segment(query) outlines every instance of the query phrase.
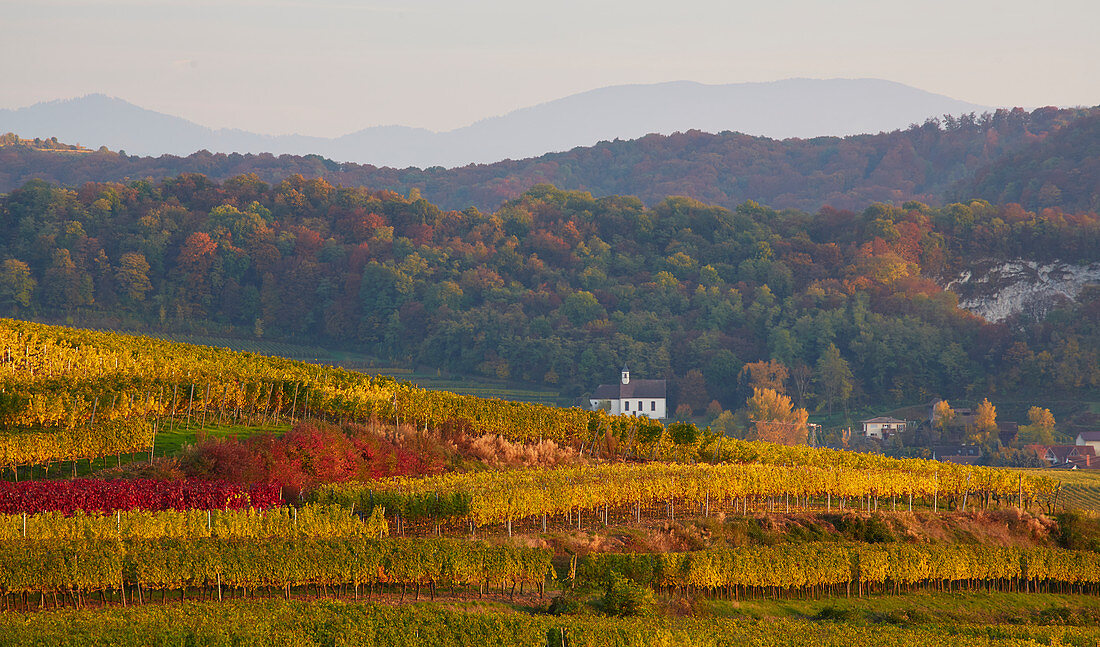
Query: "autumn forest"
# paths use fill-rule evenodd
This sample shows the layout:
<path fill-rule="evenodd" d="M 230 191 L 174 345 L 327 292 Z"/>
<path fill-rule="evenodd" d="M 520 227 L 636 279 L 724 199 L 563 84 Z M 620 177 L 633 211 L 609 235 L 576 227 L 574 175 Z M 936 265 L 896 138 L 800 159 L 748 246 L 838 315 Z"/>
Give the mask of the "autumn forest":
<path fill-rule="evenodd" d="M 753 392 L 742 370 L 749 363 L 773 360 L 789 373 L 786 389 L 800 406 L 828 411 L 866 402 L 913 403 L 933 398 L 1044 393 L 1071 398 L 1100 385 L 1100 293 L 1090 292 L 1041 318 L 989 323 L 958 308 L 956 296 L 941 287 L 976 258 L 1028 258 L 1083 262 L 1100 257 L 1100 222 L 1094 213 L 969 201 L 935 207 L 919 202 L 865 204 L 861 209 L 776 210 L 749 200 L 730 209 L 676 196 L 647 207 L 640 199 L 536 186 L 492 212 L 444 210 L 419 195 L 336 185 L 296 175 L 271 185 L 250 173 L 219 182 L 190 172 L 165 180 L 93 183 L 71 188 L 34 180 L 0 198 L 0 229 L 16 234 L 0 240 L 0 310 L 6 315 L 138 330 L 236 334 L 357 348 L 393 363 L 556 386 L 574 398 L 615 377 L 624 361 L 639 375 L 671 379 L 674 401 L 699 415 L 712 401 L 734 410 Z"/>

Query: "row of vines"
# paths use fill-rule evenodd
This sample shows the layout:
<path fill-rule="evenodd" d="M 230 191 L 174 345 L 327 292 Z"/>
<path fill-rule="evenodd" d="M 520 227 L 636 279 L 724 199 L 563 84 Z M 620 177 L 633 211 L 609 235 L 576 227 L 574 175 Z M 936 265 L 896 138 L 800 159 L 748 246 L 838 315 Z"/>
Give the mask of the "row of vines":
<path fill-rule="evenodd" d="M 113 514 L 78 511 L 71 516 L 58 512 L 0 515 L 0 540 L 26 539 L 31 541 L 52 540 L 78 541 L 108 539 L 133 540 L 227 538 L 241 539 L 296 538 L 382 537 L 389 534 L 383 508 L 376 508 L 373 515 L 365 521 L 344 507 L 307 505 L 299 508 L 243 509 L 136 510 L 118 511 Z"/>
<path fill-rule="evenodd" d="M 273 484 L 242 485 L 193 479 L 173 481 L 146 479 L 114 480 L 94 479 L 78 479 L 65 481 L 0 482 L 0 514 L 32 514 L 44 512 L 57 512 L 67 516 L 79 511 L 86 513 L 98 512 L 103 513 L 121 510 L 163 510 L 272 508 L 283 505 L 281 487 Z"/>
<path fill-rule="evenodd" d="M 47 604 L 46 595 L 55 606 L 66 601 L 82 606 L 87 595 L 99 592 L 106 603 L 108 592 L 120 603 L 148 600 L 149 591 L 180 591 L 185 598 L 189 590 L 201 597 L 222 599 L 228 588 L 245 595 L 259 591 L 280 592 L 287 597 L 298 587 L 352 587 L 357 598 L 361 586 L 368 586 L 368 596 L 376 586 L 414 586 L 418 594 L 422 585 L 434 596 L 437 586 L 465 587 L 468 595 L 474 585 L 482 595 L 491 587 L 514 594 L 516 585 L 526 585 L 541 594 L 546 578 L 552 574 L 549 550 L 514 546 L 492 546 L 477 542 L 447 539 L 427 540 L 344 538 L 336 539 L 269 539 L 258 541 L 211 539 L 121 541 L 109 540 L 69 541 L 0 541 L 0 590 L 7 605 Z M 41 595 L 36 602 L 27 596 L 34 593 Z"/>
<path fill-rule="evenodd" d="M 880 502 L 894 510 L 912 510 L 915 504 L 936 511 L 998 504 L 1026 508 L 1039 503 L 1052 507 L 1058 489 L 1052 480 L 1002 469 L 954 465 L 928 461 L 895 461 L 896 469 L 829 467 L 805 464 L 791 466 L 768 464 L 615 464 L 547 469 L 445 474 L 420 478 L 395 477 L 368 483 L 340 483 L 323 486 L 313 496 L 317 502 L 354 506 L 366 512 L 380 505 L 399 517 L 398 523 L 433 523 L 507 524 L 526 519 L 563 516 L 568 524 L 580 527 L 583 514 L 607 523 L 610 518 L 637 519 L 656 513 L 674 519 L 677 513 L 688 516 L 759 511 L 878 509 Z"/>
<path fill-rule="evenodd" d="M 868 544 L 810 543 L 713 549 L 684 553 L 624 554 L 591 554 L 577 568 L 577 582 L 584 586 L 603 587 L 616 575 L 659 590 L 690 590 L 732 597 L 827 595 L 910 591 L 914 589 L 953 590 L 962 588 L 1020 592 L 1043 591 L 1100 591 L 1100 553 L 1037 547 L 1025 548 L 952 544 Z"/>

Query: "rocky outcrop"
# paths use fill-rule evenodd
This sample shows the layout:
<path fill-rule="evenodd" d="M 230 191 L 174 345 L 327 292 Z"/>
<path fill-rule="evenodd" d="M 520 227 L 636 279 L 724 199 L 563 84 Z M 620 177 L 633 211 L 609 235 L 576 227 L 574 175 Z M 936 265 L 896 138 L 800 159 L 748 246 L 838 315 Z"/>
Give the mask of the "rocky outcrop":
<path fill-rule="evenodd" d="M 1100 263 L 1077 265 L 1060 262 L 1046 263 L 1018 259 L 1009 261 L 978 260 L 944 287 L 958 295 L 960 307 L 991 321 L 999 322 L 1019 314 L 1039 319 L 1058 304 L 1074 300 L 1086 286 L 1100 284 Z"/>

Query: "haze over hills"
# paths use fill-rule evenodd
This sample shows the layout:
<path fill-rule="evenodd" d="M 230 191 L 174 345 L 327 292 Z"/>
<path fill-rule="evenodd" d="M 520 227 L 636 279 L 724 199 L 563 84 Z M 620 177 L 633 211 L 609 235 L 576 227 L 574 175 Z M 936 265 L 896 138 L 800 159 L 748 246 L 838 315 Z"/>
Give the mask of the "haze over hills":
<path fill-rule="evenodd" d="M 196 151 L 317 155 L 335 160 L 401 168 L 463 165 L 526 158 L 614 139 L 634 139 L 651 133 L 670 134 L 694 129 L 714 133 L 733 131 L 778 139 L 794 137 L 839 136 L 895 130 L 944 114 L 984 113 L 990 108 L 931 93 L 898 83 L 875 79 L 792 79 L 773 82 L 709 85 L 688 81 L 604 87 L 492 117 L 445 133 L 402 126 L 375 126 L 332 139 L 299 135 L 271 136 L 235 129 L 212 129 L 181 118 L 141 108 L 123 100 L 99 94 L 42 103 L 15 110 L 0 110 L 0 132 L 15 132 L 25 137 L 54 137 L 93 148 L 103 146 L 142 155 L 188 155 Z"/>
<path fill-rule="evenodd" d="M 561 188 L 589 191 L 597 196 L 633 195 L 652 205 L 673 194 L 733 208 L 749 199 L 778 208 L 818 209 L 826 205 L 842 209 L 861 209 L 871 202 L 917 200 L 933 205 L 982 197 L 994 202 L 1017 201 L 1030 209 L 1058 206 L 1073 210 L 1100 208 L 1094 149 L 1100 137 L 1100 110 L 1044 108 L 1029 112 L 1022 109 L 1000 110 L 977 117 L 948 117 L 877 135 L 778 140 L 733 133 L 710 134 L 698 131 L 614 141 L 528 159 L 454 168 L 404 169 L 333 162 L 317 155 L 215 154 L 203 151 L 186 156 L 137 157 L 106 151 L 80 155 L 19 145 L 0 146 L 0 191 L 10 191 L 36 178 L 78 188 L 85 183 L 173 177 L 183 173 L 199 173 L 217 181 L 254 172 L 261 181 L 276 184 L 291 176 L 322 177 L 330 183 L 409 193 L 413 189 L 441 208 L 494 210 L 537 184 L 550 183 Z M 1004 178 L 1002 189 L 975 178 Z"/>

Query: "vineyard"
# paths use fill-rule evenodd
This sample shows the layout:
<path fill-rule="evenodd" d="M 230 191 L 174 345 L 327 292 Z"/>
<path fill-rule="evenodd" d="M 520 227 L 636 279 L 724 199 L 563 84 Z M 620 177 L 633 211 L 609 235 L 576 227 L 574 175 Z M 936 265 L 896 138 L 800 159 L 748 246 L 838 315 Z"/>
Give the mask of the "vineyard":
<path fill-rule="evenodd" d="M 357 507 L 365 511 L 381 505 L 395 515 L 393 522 L 400 533 L 404 524 L 452 524 L 505 524 L 510 535 L 514 521 L 537 520 L 545 530 L 551 522 L 580 529 L 585 516 L 600 523 L 683 516 L 708 516 L 715 513 L 786 512 L 809 510 L 891 510 L 912 510 L 914 505 L 933 510 L 986 508 L 994 504 L 1027 508 L 1039 503 L 1051 508 L 1057 491 L 1052 481 L 1007 470 L 958 466 L 931 461 L 875 459 L 876 467 L 829 467 L 828 458 L 843 458 L 846 453 L 812 450 L 788 453 L 791 466 L 766 463 L 603 465 L 542 470 L 523 470 L 440 475 L 421 478 L 394 478 L 368 483 L 344 483 L 325 485 L 315 495 L 316 501 Z M 776 447 L 777 455 L 788 449 Z"/>
<path fill-rule="evenodd" d="M 505 400 L 519 400 L 549 405 L 566 405 L 569 398 L 562 398 L 557 391 L 543 387 L 533 387 L 529 385 L 518 387 L 495 380 L 470 376 L 448 378 L 432 372 L 419 372 L 409 368 L 380 362 L 362 354 L 346 351 L 334 352 L 321 347 L 268 340 L 259 340 L 230 337 L 204 336 L 175 334 L 171 335 L 152 335 L 160 339 L 181 343 L 228 348 L 237 352 L 245 352 L 268 356 L 276 356 L 315 364 L 336 366 L 370 375 L 385 375 L 413 382 L 427 389 L 443 391 L 464 395 Z"/>
<path fill-rule="evenodd" d="M 140 337 L 0 320 L 0 465 L 9 468 L 151 450 L 160 426 L 179 420 L 254 425 L 309 418 L 341 422 L 377 420 L 434 429 L 448 423 L 522 442 L 546 439 L 581 445 L 608 416 L 600 412 L 479 398 L 426 390 L 385 377 L 372 377 L 332 367 Z"/>
<path fill-rule="evenodd" d="M 80 479 L 65 481 L 40 481 L 15 483 L 0 481 L 0 514 L 33 513 L 56 511 L 68 516 L 76 512 L 112 512 L 118 510 L 166 510 L 268 508 L 282 505 L 280 486 L 270 484 L 261 484 L 246 486 L 197 480 L 163 481 L 144 479 L 120 480 Z"/>
<path fill-rule="evenodd" d="M 113 514 L 77 512 L 71 516 L 58 512 L 0 515 L 0 540 L 69 540 L 76 541 L 110 539 L 124 540 L 229 538 L 237 539 L 292 538 L 331 538 L 354 537 L 378 538 L 389 535 L 382 508 L 377 508 L 374 515 L 365 521 L 347 509 L 333 506 L 307 506 L 297 508 L 203 510 L 199 509 L 175 510 L 119 510 Z"/>
<path fill-rule="evenodd" d="M 480 596 L 492 588 L 510 596 L 525 585 L 542 596 L 546 579 L 551 573 L 549 551 L 543 549 L 488 545 L 471 541 L 444 539 L 424 540 L 352 538 L 324 539 L 280 539 L 268 537 L 261 541 L 193 538 L 152 540 L 0 541 L 0 589 L 6 608 L 45 608 L 48 594 L 53 607 L 66 603 L 82 606 L 90 594 L 100 593 L 100 602 L 128 603 L 149 601 L 150 591 L 178 591 L 185 600 L 189 591 L 204 599 L 225 599 L 228 588 L 242 596 L 277 593 L 288 598 L 294 590 L 337 588 L 358 598 L 362 586 L 366 586 L 368 598 L 379 587 L 400 587 L 402 599 L 410 585 L 418 598 L 423 586 L 434 599 L 438 586 L 461 587 L 468 596 L 475 585 Z"/>
<path fill-rule="evenodd" d="M 1100 472 L 1093 470 L 1060 470 L 1033 469 L 1024 471 L 1032 476 L 1041 476 L 1058 482 L 1060 488 L 1059 501 L 1065 508 L 1096 512 L 1100 512 Z"/>
<path fill-rule="evenodd" d="M 1100 591 L 1100 553 L 1046 548 L 1015 548 L 957 545 L 852 545 L 833 543 L 804 544 L 716 549 L 687 553 L 635 554 L 595 554 L 585 558 L 578 570 L 578 580 L 589 586 L 604 587 L 614 573 L 653 588 L 669 591 L 698 590 L 731 598 L 768 596 L 775 597 L 818 596 L 910 592 L 914 590 L 989 590 L 1023 592 L 1060 590 L 1094 594 Z"/>
<path fill-rule="evenodd" d="M 668 644 L 732 644 L 727 636 L 747 636 L 749 624 L 687 620 L 670 629 L 656 619 L 621 625 L 610 618 L 552 614 L 545 584 L 558 579 L 553 605 L 576 599 L 608 616 L 617 613 L 606 601 L 617 590 L 644 590 L 666 602 L 841 599 L 872 594 L 1017 594 L 1031 596 L 1100 593 L 1100 553 L 1058 548 L 1040 513 L 1089 505 L 1100 486 L 1088 476 L 982 467 L 741 440 L 703 432 L 693 441 L 676 441 L 660 424 L 641 419 L 425 390 L 413 384 L 326 366 L 160 340 L 0 320 L 0 465 L 15 478 L 0 481 L 0 605 L 15 612 L 0 617 L 0 643 L 12 632 L 54 637 L 26 612 L 57 608 L 57 618 L 86 620 L 129 617 L 140 623 L 177 614 L 186 627 L 167 626 L 148 635 L 167 644 L 220 644 L 203 632 L 219 617 L 239 631 L 250 616 L 269 632 L 285 631 L 288 644 L 338 644 L 329 628 L 315 633 L 307 622 L 285 629 L 264 610 L 340 608 L 348 614 L 339 639 L 384 644 L 426 644 L 421 628 L 441 644 L 468 644 L 486 637 L 508 644 L 651 644 L 655 635 Z M 1032 520 L 1042 532 L 1015 545 L 905 537 L 880 545 L 832 531 L 837 542 L 818 537 L 724 542 L 722 525 L 748 528 L 775 518 L 864 519 L 892 513 L 908 519 L 961 519 L 959 527 L 991 516 Z M 456 449 L 431 463 L 419 442 L 432 433 L 438 444 L 500 437 L 475 449 L 503 454 L 539 451 L 533 440 L 560 442 L 537 463 L 474 462 Z M 620 534 L 664 535 L 686 527 L 715 529 L 715 540 L 679 548 L 587 549 Z M 446 595 L 452 604 L 519 604 L 508 613 L 443 611 L 393 604 Z M 799 637 L 868 642 L 862 628 L 798 625 Z M 932 625 L 898 637 L 987 644 L 983 632 L 942 634 Z M 162 466 L 172 477 L 145 478 L 141 457 L 192 442 Z M 98 459 L 106 470 L 88 479 L 75 477 Z M 204 439 L 196 434 L 217 425 L 229 439 Z M 316 481 L 290 481 L 307 464 Z M 362 598 L 385 598 L 387 608 L 354 602 Z M 212 471 L 219 461 L 241 466 L 251 469 Z M 211 471 L 183 471 L 185 459 L 206 467 Z M 262 644 L 271 634 L 250 634 L 245 642 Z M 337 598 L 326 603 L 302 601 L 313 596 Z"/>

